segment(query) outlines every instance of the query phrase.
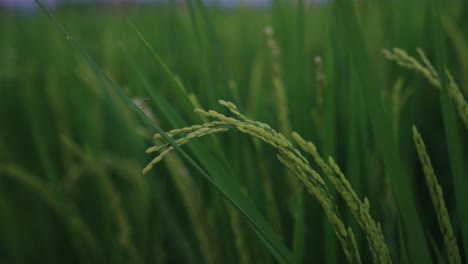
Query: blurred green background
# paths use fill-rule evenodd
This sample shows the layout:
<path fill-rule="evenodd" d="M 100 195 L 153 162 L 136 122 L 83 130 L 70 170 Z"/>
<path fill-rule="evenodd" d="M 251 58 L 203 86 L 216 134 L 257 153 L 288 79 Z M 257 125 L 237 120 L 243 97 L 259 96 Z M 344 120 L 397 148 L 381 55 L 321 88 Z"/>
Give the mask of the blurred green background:
<path fill-rule="evenodd" d="M 273 78 L 271 54 L 264 35 L 264 27 L 271 24 L 280 52 L 281 78 L 286 89 L 291 128 L 318 145 L 320 153 L 333 156 L 345 173 L 359 196 L 370 198 L 372 216 L 380 222 L 395 263 L 415 262 L 414 252 L 407 249 L 413 226 L 402 227 L 403 216 L 395 199 L 400 189 L 411 188 L 410 201 L 424 235 L 429 258 L 435 263 L 446 263 L 443 242 L 412 140 L 411 127 L 415 123 L 423 136 L 441 185 L 463 256 L 463 226 L 457 201 L 438 91 L 420 76 L 385 60 L 380 51 L 398 46 L 416 56 L 415 48 L 422 48 L 435 63 L 434 26 L 428 2 L 422 0 L 354 1 L 355 10 L 362 30 L 372 72 L 380 99 L 388 114 L 391 90 L 397 80 L 401 78 L 403 93 L 409 97 L 401 107 L 397 129 L 386 134 L 399 148 L 399 157 L 408 176 L 400 186 L 386 174 L 381 156 L 386 150 L 377 148 L 367 106 L 369 98 L 362 93 L 363 79 L 359 77 L 359 65 L 351 62 L 352 50 L 345 22 L 332 3 L 317 4 L 276 0 L 261 9 L 243 5 L 232 8 L 203 5 L 200 1 L 170 2 L 163 5 L 58 5 L 52 12 L 74 39 L 131 98 L 143 98 L 144 107 L 153 112 L 156 121 L 165 131 L 200 123 L 168 81 L 128 23 L 129 18 L 191 96 L 197 98 L 202 108 L 220 110 L 217 99 L 233 100 L 247 116 L 280 129 L 272 85 Z M 274 263 L 274 259 L 262 242 L 243 219 L 198 172 L 189 168 L 175 155 L 145 175 L 140 171 L 153 157 L 144 152 L 151 144 L 151 131 L 99 77 L 41 10 L 24 12 L 5 8 L 0 11 L 0 263 Z M 316 201 L 309 195 L 304 195 L 302 236 L 296 237 L 295 214 L 290 205 L 295 196 L 287 184 L 288 173 L 276 159 L 272 149 L 265 146 L 258 147 L 252 140 L 234 131 L 211 138 L 198 140 L 185 149 L 200 162 L 219 163 L 240 190 L 266 218 L 287 248 L 292 249 L 298 263 L 342 263 L 345 258 Z M 446 64 L 466 97 L 468 93 L 468 5 L 463 1 L 440 1 L 439 9 L 446 54 Z M 343 216 L 355 230 L 364 264 L 370 261 L 365 237 L 344 209 Z M 467 135 L 456 117 L 460 129 L 458 142 L 465 151 L 457 159 L 467 163 Z M 318 67 L 314 59 L 321 56 L 325 80 L 324 90 L 319 92 L 316 78 Z M 190 177 L 181 189 L 180 174 Z M 292 245 L 299 239 L 299 251 Z M 323 106 L 316 100 L 323 95 Z"/>

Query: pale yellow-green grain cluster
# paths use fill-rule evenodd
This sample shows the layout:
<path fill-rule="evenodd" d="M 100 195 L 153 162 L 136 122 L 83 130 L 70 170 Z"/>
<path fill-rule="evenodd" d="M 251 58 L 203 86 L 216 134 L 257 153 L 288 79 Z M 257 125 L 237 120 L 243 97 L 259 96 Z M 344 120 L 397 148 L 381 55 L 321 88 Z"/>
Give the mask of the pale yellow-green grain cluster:
<path fill-rule="evenodd" d="M 187 144 L 191 139 L 203 137 L 210 134 L 217 133 L 225 132 L 230 129 L 229 124 L 221 122 L 214 122 L 210 123 L 188 127 L 181 129 L 175 129 L 168 132 L 169 137 L 173 137 L 181 134 L 186 135 L 174 141 L 180 146 Z M 152 167 L 163 159 L 167 155 L 174 149 L 169 143 L 163 143 L 163 144 L 151 147 L 146 150 L 146 153 L 160 152 L 160 154 L 149 163 L 143 170 L 143 174 L 145 174 L 152 169 Z M 157 140 L 161 138 L 160 134 L 155 134 L 154 140 Z"/>
<path fill-rule="evenodd" d="M 207 111 L 200 109 L 194 110 L 199 114 L 206 117 L 215 119 L 217 120 L 203 125 L 173 130 L 167 134 L 172 137 L 181 136 L 174 141 L 180 145 L 185 144 L 194 138 L 200 137 L 211 134 L 226 131 L 234 128 L 244 133 L 262 141 L 274 147 L 278 153 L 277 157 L 305 186 L 306 190 L 317 200 L 324 210 L 327 217 L 349 261 L 353 263 L 360 263 L 360 258 L 352 231 L 344 225 L 333 198 L 320 174 L 311 168 L 307 159 L 292 144 L 283 134 L 279 133 L 266 124 L 252 120 L 240 113 L 236 106 L 233 103 L 220 100 L 220 104 L 226 106 L 230 112 L 234 114 L 236 118 L 230 117 L 212 110 Z M 148 172 L 151 168 L 170 152 L 173 148 L 167 144 L 163 144 L 147 149 L 148 154 L 160 150 L 160 154 L 144 169 L 144 173 Z M 159 140 L 160 136 L 157 135 L 154 137 Z"/>
<path fill-rule="evenodd" d="M 441 187 L 438 182 L 423 140 L 415 126 L 413 126 L 413 137 L 421 164 L 422 164 L 426 181 L 430 194 L 432 202 L 436 211 L 439 227 L 443 236 L 449 259 L 449 263 L 453 264 L 457 264 L 461 263 L 461 259 L 457 241 L 452 228 L 450 218 L 443 197 L 443 192 Z"/>
<path fill-rule="evenodd" d="M 383 234 L 379 223 L 376 223 L 370 214 L 370 204 L 366 197 L 361 201 L 344 175 L 339 167 L 331 157 L 329 157 L 328 165 L 325 161 L 319 154 L 315 145 L 311 142 L 306 141 L 297 133 L 293 133 L 293 137 L 302 149 L 312 155 L 315 161 L 328 178 L 345 202 L 364 232 L 366 236 L 374 263 L 391 263 L 391 261 L 388 248 L 385 242 Z"/>
<path fill-rule="evenodd" d="M 399 66 L 413 70 L 422 75 L 435 87 L 441 89 L 441 82 L 439 77 L 436 71 L 425 54 L 421 49 L 417 49 L 418 54 L 422 62 L 411 56 L 405 51 L 399 48 L 395 48 L 391 51 L 387 50 L 383 50 L 383 54 L 388 60 L 396 62 Z M 448 90 L 450 98 L 452 99 L 463 122 L 468 131 L 468 104 L 465 99 L 458 86 L 454 80 L 452 76 L 448 70 L 446 70 L 449 82 Z"/>

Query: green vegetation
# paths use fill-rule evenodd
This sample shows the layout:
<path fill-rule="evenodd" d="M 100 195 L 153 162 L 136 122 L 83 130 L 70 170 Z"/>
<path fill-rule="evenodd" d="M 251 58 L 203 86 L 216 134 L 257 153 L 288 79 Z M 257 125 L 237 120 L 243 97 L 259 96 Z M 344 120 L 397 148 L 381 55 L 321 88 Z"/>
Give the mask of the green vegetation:
<path fill-rule="evenodd" d="M 0 263 L 344 263 L 465 263 L 468 255 L 468 139 L 468 67 L 467 6 L 461 1 L 361 1 L 337 0 L 327 5 L 315 6 L 275 1 L 270 10 L 241 9 L 229 10 L 205 7 L 200 0 L 157 7 L 62 7 L 50 14 L 46 11 L 27 16 L 0 11 L 0 220 Z"/>

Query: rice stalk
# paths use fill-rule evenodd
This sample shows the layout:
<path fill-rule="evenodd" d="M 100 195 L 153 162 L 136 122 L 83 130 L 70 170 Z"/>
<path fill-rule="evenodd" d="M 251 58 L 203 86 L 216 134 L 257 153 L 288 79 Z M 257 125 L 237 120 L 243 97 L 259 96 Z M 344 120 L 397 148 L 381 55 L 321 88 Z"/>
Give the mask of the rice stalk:
<path fill-rule="evenodd" d="M 456 238 L 451 225 L 450 217 L 447 210 L 443 196 L 443 192 L 441 187 L 439 184 L 433 168 L 423 140 L 420 134 L 415 126 L 413 126 L 413 137 L 416 148 L 425 176 L 426 183 L 429 190 L 432 202 L 435 209 L 440 230 L 443 236 L 445 247 L 446 247 L 449 259 L 449 263 L 454 264 L 461 264 L 461 259 L 460 254 Z"/>
<path fill-rule="evenodd" d="M 289 111 L 288 102 L 284 85 L 281 74 L 282 74 L 282 69 L 280 61 L 280 49 L 276 41 L 273 28 L 270 24 L 264 28 L 264 33 L 266 38 L 266 42 L 270 52 L 272 80 L 274 100 L 274 104 L 276 112 L 276 115 L 280 130 L 284 135 L 289 135 L 291 131 L 291 127 L 289 117 Z M 297 191 L 297 182 L 295 178 L 288 174 L 287 178 L 287 182 L 291 191 L 295 194 Z M 291 199 L 290 205 L 294 213 L 296 210 L 295 201 Z M 294 198 L 297 195 L 293 195 Z M 289 171 L 286 173 L 290 173 Z"/>
<path fill-rule="evenodd" d="M 267 40 L 267 44 L 271 52 L 272 66 L 274 97 L 279 126 L 281 132 L 289 136 L 291 132 L 291 126 L 289 116 L 289 110 L 287 97 L 286 92 L 283 81 L 281 75 L 282 70 L 280 62 L 280 49 L 277 44 L 274 34 L 274 30 L 271 26 L 267 26 L 264 30 L 265 35 Z"/>
<path fill-rule="evenodd" d="M 274 104 L 280 130 L 284 135 L 291 135 L 291 123 L 289 117 L 289 111 L 288 100 L 282 77 L 282 69 L 280 61 L 280 49 L 275 38 L 273 27 L 269 25 L 264 28 L 264 32 L 266 39 L 267 45 L 269 49 L 272 62 L 271 70 L 272 72 L 272 81 L 274 96 Z M 296 177 L 289 175 L 287 177 L 287 181 L 290 190 L 293 194 L 290 201 L 290 206 L 293 212 L 294 218 L 298 209 L 298 198 L 301 193 Z"/>

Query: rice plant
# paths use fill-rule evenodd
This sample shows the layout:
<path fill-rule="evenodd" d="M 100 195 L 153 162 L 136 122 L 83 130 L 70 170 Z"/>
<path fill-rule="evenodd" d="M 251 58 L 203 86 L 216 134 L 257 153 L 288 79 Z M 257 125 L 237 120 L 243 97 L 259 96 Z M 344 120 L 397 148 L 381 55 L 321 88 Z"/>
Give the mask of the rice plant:
<path fill-rule="evenodd" d="M 466 263 L 468 254 L 467 137 L 468 133 L 466 7 L 464 1 L 363 1 L 338 0 L 318 3 L 306 1 L 274 1 L 266 6 L 251 7 L 240 4 L 227 7 L 198 0 L 170 1 L 163 5 L 62 5 L 59 0 L 55 10 L 36 0 L 36 10 L 23 8 L 18 12 L 5 5 L 0 11 L 0 237 L 0 263 L 348 263 Z"/>

